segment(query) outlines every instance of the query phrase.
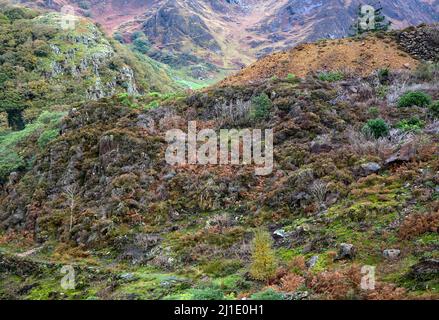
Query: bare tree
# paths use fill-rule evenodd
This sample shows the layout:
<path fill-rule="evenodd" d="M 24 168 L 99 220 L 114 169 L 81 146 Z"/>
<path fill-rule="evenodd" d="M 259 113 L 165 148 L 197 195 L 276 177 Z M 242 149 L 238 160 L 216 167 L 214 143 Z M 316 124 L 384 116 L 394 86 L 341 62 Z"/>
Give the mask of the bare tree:
<path fill-rule="evenodd" d="M 76 185 L 72 184 L 73 185 L 66 186 L 64 189 L 64 194 L 67 199 L 70 212 L 69 233 L 71 233 L 73 226 L 73 218 L 74 212 L 76 205 L 77 193 L 78 191 Z"/>

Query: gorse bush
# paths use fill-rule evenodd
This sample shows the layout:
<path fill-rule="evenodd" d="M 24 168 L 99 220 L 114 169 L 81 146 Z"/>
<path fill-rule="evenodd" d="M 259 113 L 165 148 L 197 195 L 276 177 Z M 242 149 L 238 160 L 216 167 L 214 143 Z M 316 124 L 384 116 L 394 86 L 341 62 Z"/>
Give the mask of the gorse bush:
<path fill-rule="evenodd" d="M 369 120 L 365 126 L 363 128 L 363 133 L 368 134 L 366 135 L 371 135 L 376 139 L 387 136 L 389 133 L 389 126 L 386 122 L 386 121 L 380 118 L 376 118 L 378 119 Z"/>
<path fill-rule="evenodd" d="M 276 274 L 277 265 L 274 251 L 272 248 L 272 240 L 270 235 L 267 231 L 258 230 L 255 234 L 252 246 L 252 263 L 250 269 L 250 273 L 253 279 L 261 281 L 267 281 Z"/>
<path fill-rule="evenodd" d="M 268 96 L 267 94 L 263 93 L 258 96 L 257 96 L 252 99 L 252 103 L 254 112 L 254 118 L 257 119 L 265 119 L 269 116 L 270 110 L 272 106 L 272 102 Z"/>
<path fill-rule="evenodd" d="M 405 107 L 413 107 L 411 106 L 426 107 L 428 106 L 432 103 L 432 99 L 429 95 L 419 91 L 415 91 L 413 92 L 408 92 L 401 96 L 398 102 L 398 107 L 402 108 Z"/>

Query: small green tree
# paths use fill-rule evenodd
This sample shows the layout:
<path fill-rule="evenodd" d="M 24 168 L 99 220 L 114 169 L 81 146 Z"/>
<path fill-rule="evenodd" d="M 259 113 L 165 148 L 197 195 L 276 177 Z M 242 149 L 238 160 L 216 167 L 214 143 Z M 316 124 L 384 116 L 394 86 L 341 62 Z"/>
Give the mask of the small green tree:
<path fill-rule="evenodd" d="M 350 32 L 353 36 L 362 34 L 366 32 L 370 32 L 387 31 L 391 26 L 391 21 L 389 21 L 383 13 L 383 8 L 379 0 L 378 3 L 373 6 L 369 5 L 360 4 L 358 9 L 357 18 L 352 26 Z"/>
<path fill-rule="evenodd" d="M 270 112 L 270 110 L 272 106 L 272 102 L 268 96 L 267 94 L 263 93 L 252 99 L 252 103 L 254 111 L 254 118 L 259 119 L 263 119 L 267 118 Z"/>
<path fill-rule="evenodd" d="M 274 251 L 272 248 L 272 240 L 270 234 L 267 232 L 262 230 L 258 230 L 255 234 L 252 246 L 252 263 L 250 269 L 250 273 L 253 279 L 261 281 L 265 281 L 269 279 L 274 276 L 277 268 L 277 265 Z"/>

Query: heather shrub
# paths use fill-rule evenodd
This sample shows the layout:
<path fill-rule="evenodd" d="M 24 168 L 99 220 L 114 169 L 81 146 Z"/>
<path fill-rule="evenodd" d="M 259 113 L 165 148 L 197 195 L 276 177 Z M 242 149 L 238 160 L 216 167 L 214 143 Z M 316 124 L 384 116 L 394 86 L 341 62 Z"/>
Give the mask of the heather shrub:
<path fill-rule="evenodd" d="M 380 118 L 376 118 L 378 119 L 373 119 L 368 121 L 366 125 L 363 128 L 363 133 L 368 134 L 372 136 L 377 139 L 380 138 L 387 136 L 389 133 L 389 126 L 386 122 L 386 121 Z"/>
<path fill-rule="evenodd" d="M 223 277 L 232 274 L 236 272 L 240 269 L 242 265 L 240 261 L 238 260 L 217 260 L 208 264 L 203 268 L 204 272 L 212 276 L 217 277 Z"/>
<path fill-rule="evenodd" d="M 435 118 L 439 118 L 439 101 L 436 101 L 430 105 L 429 110 L 430 114 Z"/>
<path fill-rule="evenodd" d="M 398 107 L 402 108 L 405 107 L 413 107 L 411 106 L 425 107 L 429 106 L 432 102 L 432 100 L 430 96 L 420 91 L 415 91 L 411 92 L 408 92 L 403 95 L 399 98 L 398 105 Z"/>
<path fill-rule="evenodd" d="M 272 248 L 272 240 L 269 232 L 258 230 L 255 235 L 252 246 L 252 263 L 250 269 L 250 273 L 253 279 L 261 281 L 266 281 L 275 275 L 277 266 L 274 250 Z"/>
<path fill-rule="evenodd" d="M 368 114 L 375 118 L 377 118 L 379 116 L 380 112 L 378 108 L 376 107 L 372 107 L 368 109 Z"/>

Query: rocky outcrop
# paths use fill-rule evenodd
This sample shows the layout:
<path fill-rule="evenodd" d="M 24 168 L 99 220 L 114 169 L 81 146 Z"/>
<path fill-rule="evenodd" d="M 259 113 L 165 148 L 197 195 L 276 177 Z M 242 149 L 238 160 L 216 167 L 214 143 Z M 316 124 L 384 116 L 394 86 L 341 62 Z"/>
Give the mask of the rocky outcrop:
<path fill-rule="evenodd" d="M 397 33 L 397 40 L 402 49 L 412 55 L 415 58 L 427 61 L 434 61 L 439 59 L 439 24 L 435 24 L 433 25 L 421 25 L 417 27 L 411 27 Z"/>

